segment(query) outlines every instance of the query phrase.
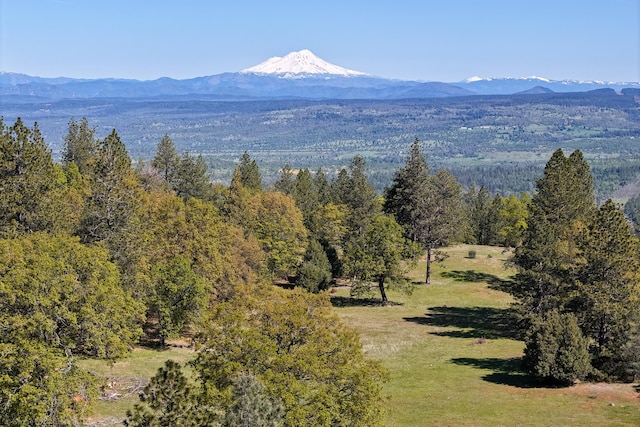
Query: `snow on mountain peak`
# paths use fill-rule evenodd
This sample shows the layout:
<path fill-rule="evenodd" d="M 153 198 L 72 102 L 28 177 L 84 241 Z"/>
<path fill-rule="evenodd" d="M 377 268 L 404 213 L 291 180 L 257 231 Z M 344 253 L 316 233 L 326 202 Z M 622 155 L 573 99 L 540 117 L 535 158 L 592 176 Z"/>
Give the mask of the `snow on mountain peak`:
<path fill-rule="evenodd" d="M 241 73 L 270 74 L 284 75 L 286 77 L 295 77 L 301 75 L 315 74 L 318 75 L 326 74 L 346 76 L 363 76 L 367 74 L 347 69 L 327 62 L 318 57 L 309 50 L 305 49 L 297 52 L 292 52 L 283 57 L 273 57 L 255 66 L 242 70 Z"/>
<path fill-rule="evenodd" d="M 471 83 L 473 82 L 485 80 L 481 77 L 477 76 L 473 76 L 471 77 L 470 77 L 465 80 L 467 83 Z"/>

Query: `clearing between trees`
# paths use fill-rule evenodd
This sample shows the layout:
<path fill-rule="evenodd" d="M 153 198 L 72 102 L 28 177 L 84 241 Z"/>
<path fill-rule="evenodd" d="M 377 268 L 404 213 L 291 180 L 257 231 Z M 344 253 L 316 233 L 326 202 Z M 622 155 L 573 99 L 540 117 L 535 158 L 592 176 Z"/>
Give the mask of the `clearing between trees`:
<path fill-rule="evenodd" d="M 335 309 L 344 323 L 359 332 L 366 356 L 381 361 L 390 372 L 390 379 L 384 390 L 387 396 L 385 426 L 489 426 L 512 425 L 540 426 L 563 425 L 598 426 L 606 425 L 627 426 L 640 426 L 640 397 L 638 384 L 581 383 L 567 388 L 551 388 L 540 385 L 519 368 L 525 344 L 516 338 L 516 328 L 509 309 L 512 297 L 499 289 L 509 284 L 509 277 L 515 272 L 506 264 L 510 254 L 497 247 L 460 245 L 443 249 L 448 256 L 443 262 L 434 264 L 432 285 L 418 284 L 412 296 L 389 291 L 390 305 L 382 308 L 375 299 L 351 299 L 347 288 L 339 288 L 331 297 Z M 138 399 L 135 393 L 127 395 L 125 388 L 147 380 L 168 358 L 184 363 L 194 354 L 188 349 L 175 346 L 162 351 L 139 348 L 123 360 L 113 364 L 103 361 L 85 361 L 82 365 L 113 380 L 113 388 L 104 390 L 102 399 L 88 425 L 101 426 L 118 425 L 125 413 Z M 409 274 L 417 282 L 422 281 L 424 263 L 420 262 Z"/>

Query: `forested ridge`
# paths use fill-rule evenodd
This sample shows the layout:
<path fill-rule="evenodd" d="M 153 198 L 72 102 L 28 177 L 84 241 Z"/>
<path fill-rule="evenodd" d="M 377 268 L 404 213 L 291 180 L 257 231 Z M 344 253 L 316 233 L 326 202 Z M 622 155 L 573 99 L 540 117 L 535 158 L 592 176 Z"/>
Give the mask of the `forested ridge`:
<path fill-rule="evenodd" d="M 619 187 L 634 181 L 640 172 L 640 153 L 636 142 L 640 134 L 640 107 L 636 89 L 626 89 L 620 92 L 605 90 L 576 93 L 452 97 L 439 99 L 363 100 L 289 100 L 225 101 L 204 97 L 120 99 L 116 98 L 72 99 L 49 102 L 13 102 L 8 97 L 3 104 L 3 116 L 12 122 L 19 116 L 28 123 L 38 122 L 56 160 L 61 157 L 63 139 L 69 117 L 87 116 L 102 136 L 116 127 L 133 160 L 152 160 L 157 142 L 167 133 L 171 136 L 179 153 L 186 152 L 202 154 L 215 182 L 228 184 L 239 157 L 246 151 L 260 163 L 261 173 L 266 184 L 272 185 L 277 179 L 284 155 L 294 168 L 316 170 L 321 167 L 330 179 L 357 154 L 366 158 L 371 182 L 379 192 L 389 185 L 394 171 L 403 165 L 407 144 L 416 137 L 420 139 L 432 167 L 448 169 L 466 188 L 474 183 L 487 188 L 491 193 L 505 196 L 535 191 L 535 178 L 541 175 L 545 162 L 558 147 L 568 152 L 579 148 L 592 166 L 598 201 L 604 201 Z"/>
<path fill-rule="evenodd" d="M 88 416 L 101 386 L 100 378 L 78 368 L 79 358 L 120 359 L 142 341 L 162 347 L 172 338 L 188 336 L 196 352 L 188 370 L 171 360 L 153 377 L 124 423 L 130 426 L 173 425 L 371 426 L 381 423 L 384 404 L 382 388 L 389 373 L 379 363 L 365 357 L 357 334 L 337 319 L 326 291 L 337 283 L 349 285 L 352 298 L 376 296 L 386 306 L 389 288 L 409 293 L 418 285 L 406 279 L 407 269 L 426 253 L 424 284 L 429 284 L 432 264 L 443 259 L 442 247 L 459 242 L 502 246 L 513 252 L 518 274 L 501 286 L 516 298 L 517 325 L 526 344 L 523 369 L 545 382 L 564 385 L 580 380 L 632 381 L 639 375 L 640 322 L 638 240 L 622 210 L 610 200 L 597 205 L 590 167 L 578 149 L 566 157 L 562 150 L 555 151 L 531 193 L 503 196 L 473 185 L 463 187 L 453 173 L 428 166 L 421 141 L 416 139 L 383 194 L 369 180 L 366 158 L 356 156 L 331 179 L 322 171 L 283 164 L 273 185 L 265 186 L 258 162 L 246 151 L 236 164 L 229 186 L 212 183 L 208 164 L 201 155 L 179 154 L 169 134 L 158 140 L 152 160 L 133 163 L 116 129 L 100 139 L 87 119 L 69 121 L 60 163 L 55 162 L 37 124 L 30 128 L 19 119 L 11 125 L 0 122 L 0 348 L 0 423 L 4 425 L 77 425 Z"/>

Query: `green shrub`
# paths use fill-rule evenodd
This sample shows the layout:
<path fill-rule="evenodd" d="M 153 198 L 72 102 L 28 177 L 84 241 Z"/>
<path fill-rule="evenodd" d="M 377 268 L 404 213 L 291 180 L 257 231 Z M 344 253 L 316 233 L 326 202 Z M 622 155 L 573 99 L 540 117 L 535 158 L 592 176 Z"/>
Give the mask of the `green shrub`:
<path fill-rule="evenodd" d="M 586 377 L 592 370 L 588 348 L 588 340 L 583 335 L 573 314 L 560 314 L 556 311 L 552 311 L 543 316 L 532 319 L 531 325 L 527 334 L 525 353 L 523 360 L 523 367 L 529 373 L 545 381 L 563 385 L 569 385 L 579 379 Z"/>
<path fill-rule="evenodd" d="M 331 268 L 331 264 L 324 250 L 319 242 L 312 240 L 309 243 L 304 259 L 297 272 L 296 285 L 306 288 L 310 292 L 316 293 L 320 291 L 328 289 L 332 279 Z"/>

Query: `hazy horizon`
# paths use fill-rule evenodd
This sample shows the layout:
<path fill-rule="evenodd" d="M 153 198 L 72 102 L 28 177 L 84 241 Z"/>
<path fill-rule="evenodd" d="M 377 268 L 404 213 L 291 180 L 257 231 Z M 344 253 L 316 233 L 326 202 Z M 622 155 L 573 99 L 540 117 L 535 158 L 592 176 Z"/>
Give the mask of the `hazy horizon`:
<path fill-rule="evenodd" d="M 162 77 L 182 79 L 239 71 L 256 65 L 271 57 L 307 49 L 331 64 L 381 77 L 408 80 L 456 82 L 475 76 L 490 78 L 540 76 L 548 79 L 617 82 L 640 82 L 640 7 L 637 0 L 512 2 L 502 0 L 482 3 L 468 0 L 448 2 L 395 1 L 372 4 L 362 1 L 341 2 L 329 0 L 317 5 L 288 0 L 272 4 L 254 1 L 231 4 L 196 0 L 187 2 L 165 1 L 152 2 L 59 0 L 0 0 L 0 70 L 41 77 L 102 78 L 153 80 Z"/>

